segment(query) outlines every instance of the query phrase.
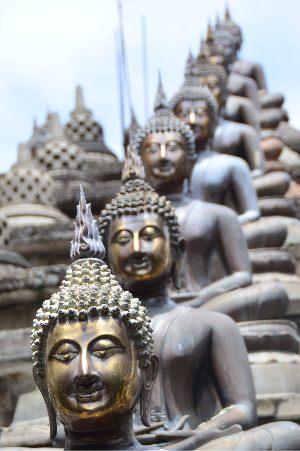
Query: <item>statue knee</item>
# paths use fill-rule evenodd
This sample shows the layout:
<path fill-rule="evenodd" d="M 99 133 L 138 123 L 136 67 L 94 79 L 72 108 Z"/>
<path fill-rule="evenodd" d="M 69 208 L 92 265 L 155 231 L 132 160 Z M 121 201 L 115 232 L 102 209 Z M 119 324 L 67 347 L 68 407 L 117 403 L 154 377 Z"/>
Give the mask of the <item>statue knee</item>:
<path fill-rule="evenodd" d="M 289 299 L 286 291 L 282 284 L 278 282 L 270 282 L 257 284 L 255 286 L 258 293 L 258 306 L 257 319 L 279 319 L 283 317 L 288 307 L 289 303 Z"/>

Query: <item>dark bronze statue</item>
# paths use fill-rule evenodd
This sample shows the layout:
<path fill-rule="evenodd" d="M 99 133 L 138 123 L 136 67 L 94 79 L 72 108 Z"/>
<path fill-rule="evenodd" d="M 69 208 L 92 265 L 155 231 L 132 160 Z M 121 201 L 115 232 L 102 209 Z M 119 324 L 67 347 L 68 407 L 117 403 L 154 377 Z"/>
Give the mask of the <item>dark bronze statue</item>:
<path fill-rule="evenodd" d="M 259 213 L 254 186 L 260 193 L 264 191 L 274 196 L 285 192 L 287 175 L 280 172 L 263 175 L 265 171 L 265 159 L 256 134 L 253 128 L 243 124 L 238 124 L 221 118 L 217 119 L 215 102 L 207 93 L 205 88 L 209 88 L 216 97 L 219 107 L 223 104 L 223 99 L 226 94 L 225 76 L 221 67 L 206 62 L 196 66 L 191 56 L 187 64 L 185 81 L 180 89 L 172 98 L 171 105 L 176 115 L 193 129 L 195 135 L 196 149 L 198 159 L 193 170 L 190 183 L 191 192 L 189 196 L 202 200 L 224 204 L 231 207 L 238 213 L 240 221 L 244 223 L 258 219 Z M 226 155 L 229 153 L 240 157 L 248 163 L 251 169 L 251 178 L 248 166 L 239 158 Z M 210 150 L 210 144 L 213 150 L 226 154 L 222 156 Z M 267 230 L 258 225 L 262 229 L 261 233 L 266 235 Z M 204 86 L 198 84 L 204 82 Z"/>
<path fill-rule="evenodd" d="M 174 304 L 168 295 L 168 278 L 177 279 L 177 271 L 183 248 L 183 240 L 180 236 L 174 209 L 166 198 L 157 194 L 149 184 L 135 177 L 141 172 L 126 168 L 128 180 L 116 196 L 101 214 L 99 221 L 100 232 L 108 249 L 107 260 L 122 287 L 140 298 L 152 319 L 154 351 L 161 358 L 158 374 L 151 397 L 151 421 L 164 421 L 170 428 L 183 418 L 187 421 L 184 431 L 170 431 L 153 434 L 151 443 L 175 440 L 176 444 L 163 447 L 167 449 L 194 449 L 202 446 L 206 449 L 223 449 L 266 449 L 272 444 L 282 444 L 283 437 L 289 441 L 288 446 L 299 446 L 300 427 L 291 423 L 264 426 L 265 430 L 259 428 L 251 429 L 251 435 L 240 431 L 254 427 L 256 422 L 255 396 L 250 368 L 244 343 L 237 327 L 231 319 L 221 314 Z M 152 437 L 146 436 L 149 443 Z"/>
<path fill-rule="evenodd" d="M 263 171 L 254 166 L 261 159 L 260 167 L 265 162 L 261 157 L 262 153 L 254 130 L 248 126 L 231 122 L 218 118 L 218 106 L 213 94 L 217 95 L 220 105 L 224 90 L 219 82 L 213 81 L 213 93 L 209 92 L 206 86 L 199 85 L 199 81 L 204 81 L 204 73 L 202 72 L 199 80 L 197 75 L 187 75 L 184 84 L 170 102 L 171 106 L 178 117 L 193 129 L 195 138 L 197 161 L 194 167 L 190 181 L 190 196 L 197 199 L 232 207 L 239 215 L 240 222 L 244 223 L 258 219 L 260 215 L 257 203 L 256 195 L 247 163 L 240 158 L 230 155 L 225 155 L 228 151 L 239 154 L 246 155 L 252 164 L 254 175 Z M 206 77 L 206 83 L 212 83 L 210 76 L 215 74 L 211 73 Z M 211 141 L 212 147 L 219 152 L 210 150 Z"/>
<path fill-rule="evenodd" d="M 244 289 L 252 284 L 251 267 L 247 250 L 247 245 L 235 213 L 227 207 L 197 200 L 192 200 L 182 193 L 184 184 L 189 177 L 195 156 L 194 137 L 189 126 L 185 125 L 170 111 L 160 83 L 155 105 L 155 114 L 135 136 L 135 145 L 142 158 L 147 178 L 156 191 L 171 201 L 176 210 L 181 232 L 186 241 L 186 252 L 179 270 L 179 277 L 181 281 L 181 291 L 173 293 L 173 298 L 179 300 L 194 298 L 190 305 L 198 306 L 228 314 L 237 321 L 272 317 L 275 311 L 282 315 L 287 307 L 288 300 L 283 286 L 266 284 L 262 291 L 256 286 Z M 232 291 L 232 297 L 227 295 L 225 303 L 223 295 Z"/>
<path fill-rule="evenodd" d="M 128 292 L 124 292 L 108 268 L 102 260 L 105 252 L 96 224 L 91 214 L 90 204 L 86 205 L 82 190 L 78 208 L 71 253 L 72 264 L 58 292 L 45 301 L 37 313 L 31 337 L 34 363 L 34 377 L 46 403 L 50 419 L 51 439 L 56 436 L 56 416 L 60 419 L 65 431 L 65 449 L 144 449 L 135 438 L 133 427 L 133 414 L 136 404 L 140 401 L 141 420 L 145 426 L 150 426 L 149 411 L 150 396 L 157 372 L 157 358 L 152 354 L 153 340 L 146 308 Z"/>

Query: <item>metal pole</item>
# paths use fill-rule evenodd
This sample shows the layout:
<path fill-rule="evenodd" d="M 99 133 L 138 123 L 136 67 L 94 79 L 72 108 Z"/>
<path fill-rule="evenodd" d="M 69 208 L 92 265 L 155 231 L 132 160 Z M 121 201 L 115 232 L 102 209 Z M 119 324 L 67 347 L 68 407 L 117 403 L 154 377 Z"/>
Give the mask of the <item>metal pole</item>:
<path fill-rule="evenodd" d="M 121 59 L 121 55 L 119 43 L 119 34 L 118 30 L 115 30 L 115 43 L 116 63 L 117 79 L 118 83 L 120 112 L 121 122 L 121 131 L 122 147 L 123 149 L 124 133 L 124 112 L 123 91 L 123 85 L 122 74 Z"/>
<path fill-rule="evenodd" d="M 144 106 L 145 122 L 146 122 L 149 116 L 149 102 L 148 81 L 148 71 L 147 50 L 147 39 L 146 20 L 146 16 L 143 15 L 141 18 L 141 22 L 142 44 L 142 50 L 143 72 L 143 76 L 144 98 Z"/>

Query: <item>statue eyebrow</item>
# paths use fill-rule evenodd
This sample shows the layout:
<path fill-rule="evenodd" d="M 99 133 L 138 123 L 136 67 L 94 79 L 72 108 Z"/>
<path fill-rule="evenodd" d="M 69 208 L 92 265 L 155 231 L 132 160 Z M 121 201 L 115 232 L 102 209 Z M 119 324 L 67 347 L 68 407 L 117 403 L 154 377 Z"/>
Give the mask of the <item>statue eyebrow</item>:
<path fill-rule="evenodd" d="M 107 334 L 103 335 L 100 335 L 98 336 L 89 343 L 88 348 L 92 348 L 96 343 L 102 340 L 109 340 L 111 341 L 118 346 L 125 350 L 126 348 L 125 344 L 117 337 L 113 335 Z"/>
<path fill-rule="evenodd" d="M 49 353 L 49 357 L 52 357 L 54 354 L 58 350 L 60 346 L 64 344 L 68 344 L 73 345 L 78 351 L 79 344 L 73 341 L 74 340 L 66 339 L 61 339 L 61 340 L 54 344 L 51 349 Z"/>

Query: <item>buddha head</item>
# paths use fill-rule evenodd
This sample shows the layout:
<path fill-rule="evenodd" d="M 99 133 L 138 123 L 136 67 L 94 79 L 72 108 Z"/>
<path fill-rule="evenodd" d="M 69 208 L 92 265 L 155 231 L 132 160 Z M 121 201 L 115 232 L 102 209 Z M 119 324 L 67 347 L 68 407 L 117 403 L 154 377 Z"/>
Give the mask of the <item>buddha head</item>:
<path fill-rule="evenodd" d="M 139 129 L 135 135 L 134 140 L 134 144 L 137 151 L 141 157 L 146 173 L 146 177 L 149 182 L 158 192 L 162 193 L 167 192 L 171 189 L 180 192 L 185 179 L 189 177 L 195 158 L 195 148 L 194 137 L 191 128 L 178 119 L 171 110 L 168 104 L 162 85 L 160 78 L 159 79 L 158 90 L 154 108 L 155 114 L 148 121 L 143 128 Z"/>
<path fill-rule="evenodd" d="M 236 46 L 236 51 L 240 50 L 243 40 L 241 28 L 232 20 L 230 14 L 228 6 L 227 5 L 225 12 L 225 18 L 221 26 L 221 29 L 231 34 L 235 40 Z"/>
<path fill-rule="evenodd" d="M 136 404 L 141 400 L 141 415 L 143 424 L 149 425 L 149 401 L 157 370 L 157 358 L 152 355 L 153 342 L 149 318 L 145 307 L 127 291 L 123 290 L 102 260 L 105 254 L 104 246 L 98 232 L 97 225 L 91 214 L 90 204 L 86 205 L 82 189 L 74 228 L 74 236 L 71 246 L 71 258 L 73 262 L 58 292 L 45 301 L 38 311 L 33 324 L 33 331 L 31 336 L 34 365 L 33 373 L 37 384 L 46 402 L 50 419 L 51 439 L 56 436 L 56 414 L 65 428 L 66 441 L 75 435 L 89 436 L 94 433 L 107 435 L 108 441 L 111 437 L 107 431 L 118 430 L 124 426 L 132 428 L 132 417 Z"/>
<path fill-rule="evenodd" d="M 197 149 L 205 148 L 212 138 L 217 124 L 218 116 L 218 105 L 214 96 L 208 88 L 200 84 L 197 67 L 195 67 L 194 74 L 188 71 L 185 72 L 185 81 L 179 90 L 172 98 L 170 102 L 170 107 L 174 112 L 186 125 L 190 126 L 194 134 L 196 146 Z"/>
<path fill-rule="evenodd" d="M 227 88 L 227 76 L 226 72 L 222 66 L 217 64 L 213 64 L 209 59 L 209 54 L 206 43 L 202 40 L 199 54 L 197 58 L 197 69 L 196 73 L 198 77 L 199 84 L 208 88 L 214 96 L 218 104 L 219 110 L 225 103 L 228 95 Z"/>
<path fill-rule="evenodd" d="M 124 184 L 120 189 L 118 194 L 102 212 L 99 221 L 100 234 L 103 238 L 108 250 L 108 258 L 109 264 L 123 288 L 136 292 L 144 292 L 153 291 L 153 287 L 166 286 L 171 276 L 174 284 L 178 289 L 178 282 L 176 278 L 179 260 L 183 250 L 184 244 L 183 240 L 180 236 L 178 223 L 175 215 L 175 211 L 170 202 L 163 196 L 159 196 L 155 191 L 143 178 L 143 169 L 135 147 L 129 156 L 127 153 L 123 175 Z M 135 152 L 136 157 L 132 157 Z"/>
<path fill-rule="evenodd" d="M 206 42 L 211 56 L 211 60 L 216 63 L 220 64 L 227 69 L 229 65 L 233 62 L 236 55 L 236 43 L 234 38 L 232 34 L 219 28 L 212 31 L 210 24 L 209 24 L 207 33 L 207 37 Z"/>

